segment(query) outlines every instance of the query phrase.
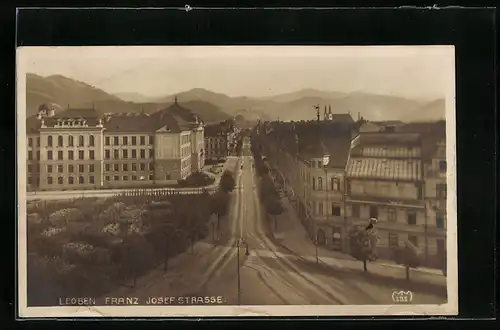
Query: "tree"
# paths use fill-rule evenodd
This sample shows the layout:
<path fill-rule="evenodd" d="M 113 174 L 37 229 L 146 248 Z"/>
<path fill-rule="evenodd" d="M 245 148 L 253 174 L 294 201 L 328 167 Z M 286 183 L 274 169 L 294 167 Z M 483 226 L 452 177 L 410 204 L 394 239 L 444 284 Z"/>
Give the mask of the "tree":
<path fill-rule="evenodd" d="M 135 288 L 137 278 L 142 272 L 153 264 L 153 259 L 151 258 L 154 254 L 154 249 L 142 235 L 132 234 L 125 237 L 119 251 L 119 260 L 123 270 L 124 271 L 133 278 L 133 285 Z"/>
<path fill-rule="evenodd" d="M 231 171 L 227 170 L 225 170 L 221 177 L 219 186 L 222 191 L 227 193 L 233 191 L 235 187 L 235 180 L 234 175 Z"/>
<path fill-rule="evenodd" d="M 199 195 L 181 196 L 177 202 L 172 204 L 175 216 L 179 219 L 181 225 L 185 230 L 190 239 L 191 247 L 191 251 L 194 252 L 194 244 L 196 240 L 207 232 L 207 224 L 210 213 L 209 202 L 209 194 L 206 192 Z"/>
<path fill-rule="evenodd" d="M 406 241 L 404 247 L 400 247 L 395 250 L 393 258 L 396 263 L 405 266 L 406 275 L 406 279 L 410 281 L 410 268 L 417 268 L 420 264 L 420 258 L 419 254 L 418 249 L 414 244 L 409 241 Z"/>
<path fill-rule="evenodd" d="M 227 215 L 229 208 L 229 201 L 230 199 L 228 194 L 222 191 L 218 191 L 216 194 L 211 197 L 211 200 L 212 214 L 215 214 L 217 217 L 217 229 L 221 228 L 220 227 L 220 217 Z"/>
<path fill-rule="evenodd" d="M 363 262 L 363 268 L 366 273 L 367 270 L 367 261 L 372 261 L 377 259 L 376 251 L 376 247 L 378 242 L 378 237 L 374 228 L 368 230 L 361 226 L 357 226 L 352 228 L 349 235 L 350 237 L 351 246 L 350 253 L 354 258 Z"/>
<path fill-rule="evenodd" d="M 277 230 L 278 226 L 277 220 L 277 216 L 283 213 L 284 210 L 281 204 L 278 199 L 269 199 L 266 205 L 267 212 L 274 217 L 274 229 Z"/>

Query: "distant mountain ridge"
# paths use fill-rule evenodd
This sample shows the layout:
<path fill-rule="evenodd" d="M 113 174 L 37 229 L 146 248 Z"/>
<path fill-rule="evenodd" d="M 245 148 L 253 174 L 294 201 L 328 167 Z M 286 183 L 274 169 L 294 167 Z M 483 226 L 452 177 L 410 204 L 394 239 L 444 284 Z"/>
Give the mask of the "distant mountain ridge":
<path fill-rule="evenodd" d="M 183 92 L 156 98 L 147 97 L 139 93 L 119 93 L 113 95 L 87 84 L 59 75 L 43 77 L 32 74 L 27 74 L 27 106 L 28 114 L 34 114 L 39 105 L 46 102 L 56 103 L 65 108 L 68 104 L 72 107 L 93 107 L 104 112 L 137 112 L 142 111 L 150 113 L 172 103 L 176 96 L 179 103 L 193 111 L 206 122 L 213 122 L 222 121 L 232 117 L 241 116 L 250 121 L 260 120 L 308 120 L 316 118 L 315 104 L 320 106 L 320 117 L 323 118 L 324 109 L 330 107 L 333 113 L 350 113 L 355 120 L 359 115 L 369 120 L 402 120 L 421 121 L 445 118 L 445 111 L 444 100 L 440 99 L 430 102 L 389 95 L 380 95 L 363 92 L 356 92 L 348 93 L 310 89 L 304 89 L 294 92 L 265 97 L 232 97 L 200 88 L 196 88 Z"/>
<path fill-rule="evenodd" d="M 139 112 L 151 113 L 170 105 L 173 101 L 160 103 L 154 102 L 148 102 L 140 103 L 125 101 L 116 96 L 88 84 L 59 75 L 44 77 L 33 74 L 27 74 L 26 79 L 26 97 L 27 117 L 36 114 L 39 106 L 46 103 L 53 103 L 58 105 L 62 108 L 72 107 L 73 108 L 93 108 L 102 113 L 116 113 Z M 223 121 L 232 117 L 221 111 L 217 106 L 201 100 L 193 101 L 179 102 L 180 104 L 189 109 L 207 123 Z"/>

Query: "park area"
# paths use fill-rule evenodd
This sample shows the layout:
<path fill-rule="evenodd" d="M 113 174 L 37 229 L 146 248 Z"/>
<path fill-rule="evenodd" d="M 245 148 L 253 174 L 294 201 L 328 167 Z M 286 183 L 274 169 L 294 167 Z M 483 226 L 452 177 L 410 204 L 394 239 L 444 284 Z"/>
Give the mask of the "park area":
<path fill-rule="evenodd" d="M 161 196 L 138 195 L 107 198 L 83 198 L 67 201 L 41 201 L 31 202 L 27 204 L 28 296 L 28 305 L 32 306 L 55 305 L 60 297 L 91 296 L 101 296 L 123 285 L 134 286 L 137 278 L 158 267 L 167 270 L 169 259 L 186 250 L 197 241 L 206 237 L 209 233 L 209 222 L 213 214 L 219 217 L 226 215 L 230 197 L 229 193 L 234 187 L 234 177 L 228 171 L 221 181 L 221 186 L 216 194 L 179 195 L 173 194 Z"/>

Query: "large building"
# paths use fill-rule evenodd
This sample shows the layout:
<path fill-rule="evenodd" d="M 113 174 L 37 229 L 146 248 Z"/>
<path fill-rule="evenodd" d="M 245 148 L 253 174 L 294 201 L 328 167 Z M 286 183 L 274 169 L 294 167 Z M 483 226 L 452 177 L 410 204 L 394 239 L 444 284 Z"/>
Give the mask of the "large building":
<path fill-rule="evenodd" d="M 377 227 L 380 238 L 378 251 L 382 258 L 392 258 L 394 249 L 409 239 L 421 250 L 426 265 L 440 267 L 446 255 L 446 142 L 445 122 L 406 124 L 399 122 L 368 122 L 359 116 L 356 123 L 347 115 L 335 115 L 326 110 L 324 118 L 315 121 L 262 123 L 255 130 L 273 174 L 289 194 L 296 211 L 314 241 L 333 249 L 349 252 L 348 232 L 355 224 L 367 225 L 371 218 L 377 218 Z"/>
<path fill-rule="evenodd" d="M 214 161 L 226 158 L 228 156 L 233 152 L 236 146 L 236 136 L 237 132 L 233 120 L 227 120 L 220 123 L 205 126 L 205 159 Z"/>
<path fill-rule="evenodd" d="M 274 123 L 265 127 L 259 127 L 259 132 L 265 132 L 261 140 L 264 147 L 264 153 L 272 167 L 276 179 L 282 183 L 312 239 L 317 241 L 321 245 L 327 245 L 334 249 L 345 250 L 347 232 L 344 208 L 344 177 L 351 139 L 356 130 L 355 123 L 349 114 L 332 115 L 326 111 L 324 121 L 311 121 L 291 123 Z"/>
<path fill-rule="evenodd" d="M 27 178 L 28 190 L 46 190 L 91 189 L 125 187 L 171 183 L 185 178 L 193 172 L 201 170 L 204 165 L 204 124 L 198 117 L 178 104 L 176 99 L 175 103 L 150 115 L 145 113 L 134 113 L 101 115 L 94 109 L 68 109 L 58 112 L 46 106 L 41 106 L 38 115 L 27 119 Z"/>

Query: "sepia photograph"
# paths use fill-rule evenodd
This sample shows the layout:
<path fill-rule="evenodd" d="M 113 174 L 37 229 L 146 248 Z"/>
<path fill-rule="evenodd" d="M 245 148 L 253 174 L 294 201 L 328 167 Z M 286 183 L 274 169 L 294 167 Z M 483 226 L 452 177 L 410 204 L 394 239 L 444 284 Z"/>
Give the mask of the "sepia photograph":
<path fill-rule="evenodd" d="M 172 46 L 32 47 L 17 49 L 17 92 L 18 272 L 20 317 L 332 316 L 458 315 L 455 101 L 455 51 L 453 46 Z"/>

